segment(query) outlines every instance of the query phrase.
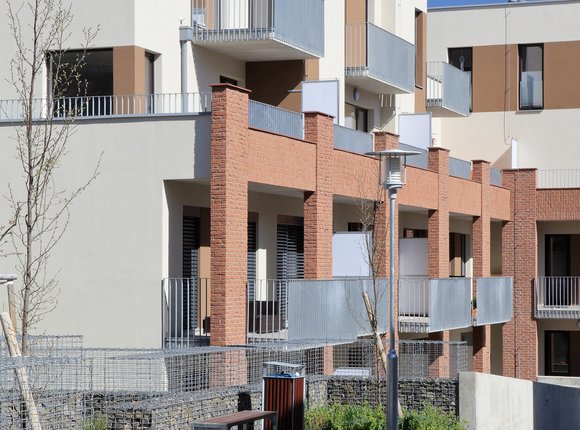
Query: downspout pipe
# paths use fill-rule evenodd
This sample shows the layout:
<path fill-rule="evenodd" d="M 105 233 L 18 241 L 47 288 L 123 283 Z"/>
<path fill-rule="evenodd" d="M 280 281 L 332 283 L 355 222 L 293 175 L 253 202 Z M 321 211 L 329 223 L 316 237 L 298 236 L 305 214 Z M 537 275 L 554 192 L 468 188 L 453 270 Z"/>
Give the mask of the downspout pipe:
<path fill-rule="evenodd" d="M 191 42 L 193 38 L 193 30 L 191 26 L 180 26 L 179 31 L 181 54 L 181 83 L 182 105 L 182 112 L 187 114 L 188 110 L 188 51 L 190 44 L 187 42 Z"/>

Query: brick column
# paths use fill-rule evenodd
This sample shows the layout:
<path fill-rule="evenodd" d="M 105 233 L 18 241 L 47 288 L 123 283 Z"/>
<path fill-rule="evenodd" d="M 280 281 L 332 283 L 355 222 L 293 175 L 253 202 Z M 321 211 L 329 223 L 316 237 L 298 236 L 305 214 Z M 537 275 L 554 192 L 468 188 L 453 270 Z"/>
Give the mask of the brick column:
<path fill-rule="evenodd" d="M 379 267 L 379 277 L 390 278 L 390 229 L 389 225 L 390 221 L 390 205 L 388 191 L 382 189 L 382 186 L 376 185 L 381 188 L 381 200 L 378 210 L 377 222 L 374 227 L 374 231 L 376 243 L 376 255 L 375 260 Z M 399 136 L 388 132 L 374 132 L 374 142 L 375 150 L 379 151 L 399 148 Z M 395 219 L 395 278 L 398 278 L 398 273 L 399 219 L 398 215 Z M 396 339 L 398 339 L 398 285 L 395 285 L 395 331 Z M 389 347 L 389 332 L 387 332 L 384 338 L 385 350 L 388 351 Z M 398 214 L 398 201 L 396 198 L 395 203 L 395 213 Z M 377 181 L 379 173 L 377 169 Z"/>
<path fill-rule="evenodd" d="M 439 147 L 429 147 L 428 162 L 429 169 L 438 173 L 438 209 L 428 211 L 428 272 L 429 278 L 449 278 L 449 213 L 448 196 L 449 162 L 449 151 Z M 448 345 L 444 343 L 440 349 L 435 355 L 429 369 L 430 376 L 445 377 L 449 375 L 448 363 L 449 359 L 449 350 Z M 443 331 L 430 334 L 428 339 L 445 342 L 449 342 L 449 331 Z"/>
<path fill-rule="evenodd" d="M 504 276 L 512 276 L 514 284 L 514 308 L 513 319 L 503 326 L 503 374 L 507 376 L 531 380 L 536 380 L 538 368 L 537 356 L 538 352 L 537 325 L 534 315 L 533 281 L 537 274 L 537 242 L 536 219 L 536 169 L 531 169 L 503 170 L 503 186 L 511 190 L 512 198 L 512 220 L 504 223 L 502 231 L 502 271 Z"/>
<path fill-rule="evenodd" d="M 334 138 L 333 133 L 333 118 L 327 115 L 316 112 L 305 112 L 305 140 L 316 143 L 316 186 L 314 191 L 305 191 L 304 196 L 304 277 L 308 279 L 328 279 L 332 277 L 332 245 L 333 223 L 333 195 L 332 170 Z"/>
<path fill-rule="evenodd" d="M 247 177 L 248 95 L 249 91 L 229 84 L 217 84 L 212 86 L 211 163 L 210 185 L 211 240 L 211 345 L 243 344 L 246 340 L 246 316 L 247 304 L 246 291 L 247 263 L 247 223 L 248 219 L 247 196 Z"/>
<path fill-rule="evenodd" d="M 490 216 L 490 166 L 489 162 L 478 160 L 473 160 L 473 180 L 481 185 L 481 216 L 473 218 L 473 225 L 472 229 L 473 237 L 472 245 L 473 249 L 473 263 L 474 295 L 476 298 L 477 290 L 477 278 L 490 276 L 490 225 L 491 221 Z M 487 373 L 491 373 L 491 327 L 488 325 L 473 328 L 473 370 L 477 372 Z"/>
<path fill-rule="evenodd" d="M 332 247 L 333 225 L 333 182 L 332 171 L 334 140 L 334 131 L 333 118 L 325 114 L 314 112 L 305 112 L 305 140 L 316 144 L 316 185 L 314 191 L 305 191 L 304 196 L 304 278 L 309 279 L 332 279 Z M 324 374 L 330 375 L 334 372 L 333 346 L 323 347 L 323 358 Z"/>

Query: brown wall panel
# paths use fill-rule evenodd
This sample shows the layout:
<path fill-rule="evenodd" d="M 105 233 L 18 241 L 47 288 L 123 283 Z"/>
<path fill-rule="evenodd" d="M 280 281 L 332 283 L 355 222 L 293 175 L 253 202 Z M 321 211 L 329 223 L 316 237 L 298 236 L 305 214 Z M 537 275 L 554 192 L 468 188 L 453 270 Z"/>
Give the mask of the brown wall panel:
<path fill-rule="evenodd" d="M 580 108 L 580 87 L 578 84 L 578 70 L 580 70 L 580 41 L 570 41 L 568 42 L 553 42 L 544 44 L 544 109 L 553 109 Z"/>
<path fill-rule="evenodd" d="M 366 16 L 366 7 L 367 0 L 347 0 L 345 7 L 345 19 L 346 23 L 362 23 L 367 21 Z"/>
<path fill-rule="evenodd" d="M 114 95 L 123 95 L 144 94 L 145 90 L 145 49 L 135 46 L 113 47 L 113 87 Z"/>
<path fill-rule="evenodd" d="M 300 93 L 291 93 L 288 91 L 300 89 L 301 83 L 305 76 L 305 66 L 303 60 L 294 60 L 290 61 L 250 62 L 246 64 L 246 87 L 251 90 L 250 99 L 298 112 L 301 112 L 301 97 Z"/>
<path fill-rule="evenodd" d="M 473 112 L 515 111 L 518 107 L 517 93 L 518 81 L 518 45 L 494 45 L 492 46 L 481 46 L 473 48 Z"/>

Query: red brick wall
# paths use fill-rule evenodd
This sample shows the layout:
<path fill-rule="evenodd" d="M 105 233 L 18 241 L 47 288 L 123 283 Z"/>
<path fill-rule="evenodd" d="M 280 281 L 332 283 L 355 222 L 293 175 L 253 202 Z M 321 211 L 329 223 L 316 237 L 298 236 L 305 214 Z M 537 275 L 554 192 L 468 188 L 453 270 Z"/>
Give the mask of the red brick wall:
<path fill-rule="evenodd" d="M 454 177 L 449 177 L 448 188 L 449 205 L 448 206 L 450 212 L 459 213 L 476 216 L 480 214 L 482 209 L 481 204 L 481 185 L 470 180 Z"/>
<path fill-rule="evenodd" d="M 490 209 L 490 216 L 495 219 L 504 220 L 509 220 L 512 218 L 511 201 L 511 193 L 509 189 L 504 188 L 495 186 L 491 186 Z"/>
<path fill-rule="evenodd" d="M 246 343 L 246 309 L 247 247 L 247 177 L 248 95 L 247 91 L 227 84 L 213 85 L 212 102 L 210 200 L 211 222 L 211 327 L 211 344 L 216 345 L 224 345 Z"/>
<path fill-rule="evenodd" d="M 477 278 L 490 276 L 490 260 L 491 256 L 490 233 L 491 228 L 490 209 L 491 194 L 490 187 L 490 163 L 478 160 L 473 162 L 473 180 L 481 185 L 479 194 L 481 211 L 481 215 L 473 218 L 472 238 L 473 262 L 474 295 L 477 295 Z M 491 369 L 491 329 L 489 325 L 473 328 L 473 370 L 477 372 L 490 373 Z"/>
<path fill-rule="evenodd" d="M 316 143 L 316 173 L 315 190 L 304 192 L 304 276 L 308 279 L 323 279 L 332 277 L 333 194 L 332 188 L 333 184 L 333 118 L 319 113 L 305 113 L 305 139 Z"/>
<path fill-rule="evenodd" d="M 537 215 L 536 219 L 539 221 L 578 221 L 580 218 L 580 189 L 540 189 L 536 191 L 537 201 Z"/>
<path fill-rule="evenodd" d="M 537 242 L 536 219 L 536 169 L 522 169 L 520 170 L 508 170 L 503 172 L 503 185 L 512 191 L 513 220 L 505 223 L 502 230 L 502 269 L 504 276 L 512 276 L 514 283 L 514 315 L 512 321 L 506 323 L 503 327 L 503 374 L 507 376 L 532 380 L 536 379 L 538 367 L 537 362 L 538 345 L 537 336 L 537 323 L 533 316 L 533 281 L 537 273 Z"/>

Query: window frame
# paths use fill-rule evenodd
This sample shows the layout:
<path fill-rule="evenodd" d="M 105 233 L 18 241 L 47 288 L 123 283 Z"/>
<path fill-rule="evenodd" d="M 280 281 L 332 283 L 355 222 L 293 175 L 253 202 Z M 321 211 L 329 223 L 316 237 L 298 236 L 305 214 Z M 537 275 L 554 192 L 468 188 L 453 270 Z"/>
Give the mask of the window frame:
<path fill-rule="evenodd" d="M 518 111 L 539 111 L 544 109 L 545 101 L 544 102 L 545 84 L 544 86 L 545 78 L 544 49 L 544 43 L 531 43 L 527 44 L 518 44 L 518 84 L 517 88 L 518 100 Z M 522 53 L 529 47 L 539 47 L 541 50 L 541 81 L 542 85 L 541 92 L 541 99 L 542 101 L 541 106 L 522 106 L 522 98 L 521 89 L 523 66 L 522 68 L 523 57 Z"/>

